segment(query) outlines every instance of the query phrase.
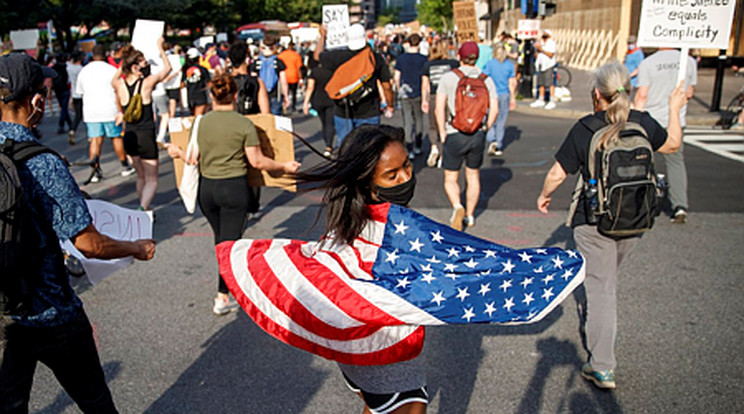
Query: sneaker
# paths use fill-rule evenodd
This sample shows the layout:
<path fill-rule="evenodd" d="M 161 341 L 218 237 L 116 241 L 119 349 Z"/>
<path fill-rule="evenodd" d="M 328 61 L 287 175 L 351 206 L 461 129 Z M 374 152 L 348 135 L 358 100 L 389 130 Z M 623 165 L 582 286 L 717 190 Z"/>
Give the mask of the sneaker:
<path fill-rule="evenodd" d="M 555 102 L 551 100 L 551 101 L 546 104 L 544 108 L 544 109 L 548 110 L 552 110 L 552 109 L 556 108 L 556 106 Z"/>
<path fill-rule="evenodd" d="M 453 210 L 452 215 L 450 219 L 450 226 L 456 230 L 461 231 L 463 227 L 463 221 L 465 210 L 462 205 L 457 205 Z"/>
<path fill-rule="evenodd" d="M 500 148 L 497 143 L 494 142 L 489 145 L 488 154 L 493 157 L 503 156 L 503 152 Z"/>
<path fill-rule="evenodd" d="M 102 172 L 100 168 L 96 168 L 93 173 L 89 180 L 92 183 L 96 183 L 100 182 L 103 178 Z"/>
<path fill-rule="evenodd" d="M 414 160 L 416 155 L 415 155 L 413 151 L 410 151 L 408 154 L 409 161 L 410 160 Z"/>
<path fill-rule="evenodd" d="M 466 218 L 465 216 L 464 222 L 467 227 L 473 227 L 475 224 L 475 220 L 474 216 L 467 216 Z"/>
<path fill-rule="evenodd" d="M 123 167 L 122 165 L 121 176 L 123 177 L 127 177 L 135 173 L 137 171 L 131 166 Z"/>
<path fill-rule="evenodd" d="M 545 102 L 542 100 L 538 100 L 540 99 L 536 100 L 531 104 L 530 105 L 531 108 L 538 108 L 543 107 L 545 106 Z"/>
<path fill-rule="evenodd" d="M 417 155 L 418 155 L 422 154 L 422 150 L 421 147 L 417 146 L 414 146 L 413 151 L 414 154 Z"/>
<path fill-rule="evenodd" d="M 332 148 L 328 147 L 326 147 L 323 153 L 324 156 L 328 158 L 331 158 L 333 153 L 332 152 Z"/>
<path fill-rule="evenodd" d="M 614 375 L 614 371 L 611 369 L 603 371 L 595 371 L 588 362 L 582 366 L 581 374 L 583 378 L 594 383 L 597 388 L 604 389 L 615 389 L 616 385 Z"/>
<path fill-rule="evenodd" d="M 678 206 L 673 210 L 673 214 L 671 218 L 671 222 L 677 224 L 684 224 L 686 223 L 687 215 L 686 209 Z"/>
<path fill-rule="evenodd" d="M 213 313 L 220 316 L 225 315 L 238 308 L 237 302 L 232 298 L 231 298 L 226 302 L 218 298 L 214 299 Z"/>
<path fill-rule="evenodd" d="M 75 132 L 74 130 L 70 130 L 68 134 L 68 141 L 69 145 L 75 145 Z"/>
<path fill-rule="evenodd" d="M 437 147 L 433 145 L 428 156 L 427 161 L 427 166 L 432 167 L 432 168 L 436 166 L 439 156 L 439 151 Z"/>

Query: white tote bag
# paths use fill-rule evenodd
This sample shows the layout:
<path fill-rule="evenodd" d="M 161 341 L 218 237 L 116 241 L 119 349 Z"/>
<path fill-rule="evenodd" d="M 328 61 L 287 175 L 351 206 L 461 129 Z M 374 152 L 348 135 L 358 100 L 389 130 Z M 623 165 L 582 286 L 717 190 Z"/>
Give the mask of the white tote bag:
<path fill-rule="evenodd" d="M 185 162 L 181 181 L 178 190 L 188 214 L 193 214 L 195 210 L 198 192 L 199 176 L 198 162 L 192 165 Z M 198 152 L 197 133 L 201 116 L 197 116 L 192 127 L 190 138 L 186 151 L 186 160 L 190 159 L 191 155 L 194 151 Z"/>

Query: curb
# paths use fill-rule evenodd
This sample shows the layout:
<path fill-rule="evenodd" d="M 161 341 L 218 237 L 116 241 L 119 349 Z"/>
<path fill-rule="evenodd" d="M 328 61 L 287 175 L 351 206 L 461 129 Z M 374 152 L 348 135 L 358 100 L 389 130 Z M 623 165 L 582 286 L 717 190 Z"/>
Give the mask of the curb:
<path fill-rule="evenodd" d="M 591 113 L 590 111 L 585 111 L 574 109 L 556 107 L 555 109 L 547 110 L 540 108 L 532 108 L 527 105 L 519 104 L 519 102 L 513 112 L 518 112 L 524 114 L 553 117 L 551 118 L 573 119 L 577 120 Z M 703 115 L 687 115 L 686 120 L 686 125 L 703 126 L 713 126 L 717 125 L 720 119 L 720 115 L 717 113 L 711 113 Z"/>

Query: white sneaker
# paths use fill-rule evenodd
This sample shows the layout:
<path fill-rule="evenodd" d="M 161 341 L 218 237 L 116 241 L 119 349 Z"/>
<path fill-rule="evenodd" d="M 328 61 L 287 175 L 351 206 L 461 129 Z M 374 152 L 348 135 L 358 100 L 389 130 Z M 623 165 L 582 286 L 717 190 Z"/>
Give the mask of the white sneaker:
<path fill-rule="evenodd" d="M 544 109 L 549 110 L 551 110 L 555 108 L 556 106 L 555 102 L 551 100 L 547 105 L 545 105 Z"/>
<path fill-rule="evenodd" d="M 545 102 L 543 100 L 537 99 L 531 104 L 530 105 L 531 108 L 539 108 L 545 106 Z"/>
<path fill-rule="evenodd" d="M 474 216 L 466 216 L 464 220 L 466 226 L 469 227 L 473 227 L 475 224 L 475 220 Z"/>
<path fill-rule="evenodd" d="M 436 146 L 432 146 L 429 154 L 427 160 L 427 166 L 434 168 L 437 164 L 437 161 L 439 157 L 439 151 L 437 147 Z"/>
<path fill-rule="evenodd" d="M 225 302 L 218 298 L 214 299 L 213 313 L 220 316 L 224 315 L 238 308 L 238 304 L 233 298 L 229 298 L 228 302 Z"/>
<path fill-rule="evenodd" d="M 135 173 L 137 171 L 131 166 L 127 166 L 129 167 L 122 167 L 122 169 L 120 175 L 123 177 L 127 177 Z"/>

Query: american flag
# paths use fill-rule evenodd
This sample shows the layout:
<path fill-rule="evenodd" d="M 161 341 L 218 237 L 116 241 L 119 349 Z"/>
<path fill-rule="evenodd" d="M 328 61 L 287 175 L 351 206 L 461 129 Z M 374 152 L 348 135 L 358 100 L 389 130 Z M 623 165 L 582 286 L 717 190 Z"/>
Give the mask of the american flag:
<path fill-rule="evenodd" d="M 284 239 L 225 241 L 216 247 L 221 273 L 234 297 L 251 318 L 265 331 L 285 343 L 339 362 L 358 365 L 378 365 L 408 360 L 420 354 L 424 337 L 423 326 L 470 323 L 524 324 L 538 321 L 550 312 L 582 282 L 584 277 L 584 259 L 578 252 L 551 247 L 515 250 L 457 231 L 403 207 L 388 203 L 368 206 L 371 219 L 353 244 L 334 243 L 332 235 L 318 243 Z"/>

